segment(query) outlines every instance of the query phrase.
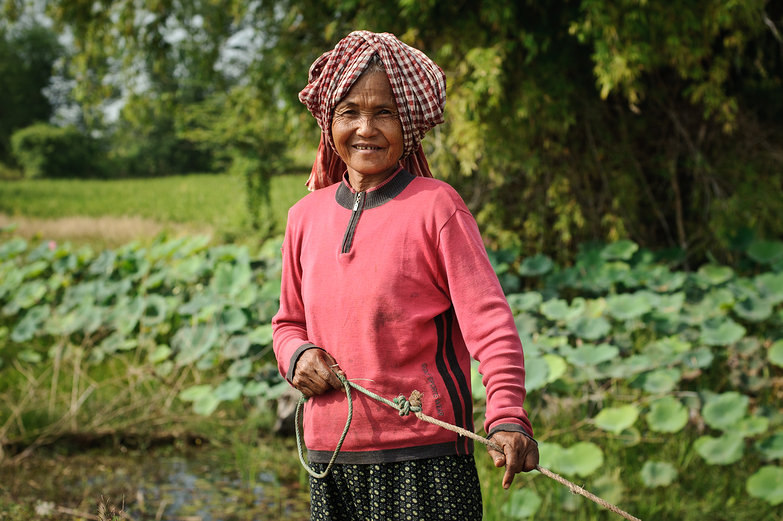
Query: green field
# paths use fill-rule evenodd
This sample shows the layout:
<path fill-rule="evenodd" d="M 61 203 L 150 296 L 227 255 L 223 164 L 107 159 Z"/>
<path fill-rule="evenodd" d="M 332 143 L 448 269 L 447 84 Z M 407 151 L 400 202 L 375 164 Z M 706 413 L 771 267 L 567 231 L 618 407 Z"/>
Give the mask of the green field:
<path fill-rule="evenodd" d="M 99 217 L 111 216 L 118 217 L 134 216 L 152 220 L 162 224 L 186 224 L 193 228 L 208 227 L 219 238 L 235 238 L 247 232 L 247 212 L 244 186 L 242 178 L 221 174 L 200 174 L 194 175 L 139 179 L 105 180 L 21 180 L 0 182 L 0 213 L 12 217 L 55 219 L 74 216 Z M 305 187 L 306 175 L 286 175 L 272 178 L 269 208 L 274 219 L 273 230 L 279 234 L 284 230 L 287 209 L 307 192 Z"/>
<path fill-rule="evenodd" d="M 543 254 L 521 259 L 490 251 L 525 346 L 527 406 L 541 446 L 541 464 L 641 518 L 692 521 L 775 521 L 783 518 L 783 391 L 783 241 L 761 239 L 748 245 L 737 267 L 710 263 L 686 272 L 629 240 L 582 246 L 573 265 L 559 266 Z M 272 403 L 287 384 L 281 380 L 271 350 L 271 319 L 277 308 L 280 282 L 279 236 L 251 250 L 240 235 L 245 229 L 241 182 L 227 176 L 192 176 L 136 181 L 29 181 L 0 183 L 0 211 L 24 218 L 58 219 L 75 214 L 94 217 L 132 215 L 195 227 L 215 225 L 218 237 L 162 236 L 100 252 L 40 236 L 27 240 L 0 231 L 0 440 L 19 449 L 67 436 L 130 433 L 139 438 L 194 431 L 237 460 L 229 465 L 246 477 L 259 474 L 249 455 L 272 423 Z M 502 476 L 479 446 L 477 457 L 484 495 L 486 521 L 514 519 L 604 521 L 618 518 L 541 475 L 519 476 L 510 492 L 499 489 Z M 303 193 L 304 177 L 274 178 L 271 210 L 281 231 L 287 207 Z M 271 449 L 283 455 L 277 474 L 281 488 L 295 492 L 305 485 L 292 447 Z M 478 373 L 472 374 L 477 427 L 482 423 L 484 398 Z M 31 507 L 0 488 L 0 508 L 25 508 L 23 520 Z M 247 437 L 237 437 L 237 427 L 244 425 Z"/>

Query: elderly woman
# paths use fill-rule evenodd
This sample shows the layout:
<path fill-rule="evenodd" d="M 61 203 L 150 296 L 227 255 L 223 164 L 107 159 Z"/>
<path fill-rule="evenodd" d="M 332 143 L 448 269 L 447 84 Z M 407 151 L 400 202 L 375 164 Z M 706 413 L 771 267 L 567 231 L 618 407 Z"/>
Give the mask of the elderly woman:
<path fill-rule="evenodd" d="M 517 472 L 532 470 L 538 462 L 538 450 L 523 403 L 525 398 L 523 351 L 510 309 L 488 259 L 477 225 L 459 195 L 447 183 L 432 179 L 420 143 L 426 131 L 443 121 L 445 78 L 441 69 L 421 52 L 402 43 L 392 35 L 358 31 L 347 36 L 311 66 L 308 86 L 298 95 L 322 127 L 321 143 L 308 185 L 313 191 L 290 209 L 283 249 L 283 273 L 279 313 L 274 317 L 274 347 L 280 371 L 291 384 L 309 398 L 304 409 L 304 435 L 311 464 L 318 470 L 326 468 L 344 427 L 347 405 L 339 375 L 358 380 L 381 396 L 395 396 L 416 389 L 424 390 L 423 413 L 467 429 L 473 429 L 470 370 L 471 357 L 477 359 L 487 393 L 485 430 L 504 452 L 489 451 L 497 467 L 506 466 L 502 487 L 508 488 Z M 411 416 L 401 418 L 394 410 L 355 392 L 353 422 L 332 471 L 324 479 L 310 478 L 312 519 L 482 519 L 482 504 L 471 440 Z"/>

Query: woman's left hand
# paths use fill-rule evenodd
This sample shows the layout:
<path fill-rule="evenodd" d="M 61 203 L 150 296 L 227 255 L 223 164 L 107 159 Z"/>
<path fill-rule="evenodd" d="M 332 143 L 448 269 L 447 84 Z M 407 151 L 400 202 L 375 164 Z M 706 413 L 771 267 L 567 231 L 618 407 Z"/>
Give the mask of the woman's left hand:
<path fill-rule="evenodd" d="M 528 472 L 535 469 L 539 462 L 539 455 L 537 443 L 527 436 L 519 432 L 498 431 L 492 435 L 491 440 L 503 448 L 503 453 L 488 447 L 488 451 L 493 460 L 496 467 L 506 467 L 502 485 L 504 489 L 508 489 L 513 481 L 515 474 L 523 471 Z"/>

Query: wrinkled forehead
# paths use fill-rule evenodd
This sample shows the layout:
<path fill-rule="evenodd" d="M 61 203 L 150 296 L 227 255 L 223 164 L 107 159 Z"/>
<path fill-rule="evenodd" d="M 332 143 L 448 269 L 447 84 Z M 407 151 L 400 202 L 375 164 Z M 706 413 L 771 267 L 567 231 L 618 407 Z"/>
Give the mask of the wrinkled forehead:
<path fill-rule="evenodd" d="M 393 91 L 392 86 L 385 72 L 381 70 L 366 70 L 351 87 L 343 98 L 336 103 L 336 108 L 348 105 L 350 105 L 368 109 L 373 108 L 388 108 L 397 110 L 397 103 Z"/>

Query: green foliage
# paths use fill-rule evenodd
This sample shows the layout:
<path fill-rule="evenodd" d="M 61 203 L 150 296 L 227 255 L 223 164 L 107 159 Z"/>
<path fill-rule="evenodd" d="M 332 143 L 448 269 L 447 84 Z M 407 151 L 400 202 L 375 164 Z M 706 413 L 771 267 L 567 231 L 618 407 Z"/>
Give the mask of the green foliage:
<path fill-rule="evenodd" d="M 47 121 L 51 114 L 52 108 L 43 91 L 48 86 L 55 60 L 63 54 L 63 50 L 57 39 L 57 35 L 50 29 L 36 25 L 21 25 L 12 29 L 3 24 L 0 28 L 0 97 L 3 101 L 2 115 L 0 119 L 0 162 L 11 162 L 11 136 L 15 131 L 37 122 Z"/>
<path fill-rule="evenodd" d="M 11 138 L 12 151 L 15 159 L 22 168 L 27 178 L 39 178 L 43 177 L 54 178 L 93 177 L 102 175 L 101 150 L 95 141 L 78 130 L 74 127 L 58 127 L 42 123 L 38 123 L 15 132 Z"/>
<path fill-rule="evenodd" d="M 664 487 L 672 483 L 677 476 L 677 472 L 673 465 L 666 462 L 646 461 L 641 471 L 642 480 L 646 486 L 651 488 L 656 487 Z"/>

